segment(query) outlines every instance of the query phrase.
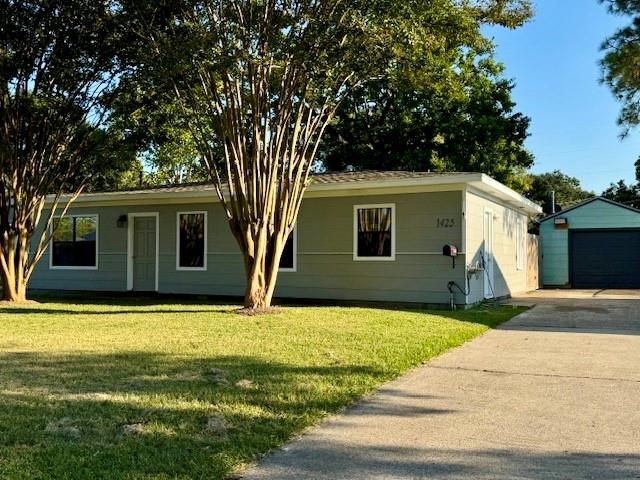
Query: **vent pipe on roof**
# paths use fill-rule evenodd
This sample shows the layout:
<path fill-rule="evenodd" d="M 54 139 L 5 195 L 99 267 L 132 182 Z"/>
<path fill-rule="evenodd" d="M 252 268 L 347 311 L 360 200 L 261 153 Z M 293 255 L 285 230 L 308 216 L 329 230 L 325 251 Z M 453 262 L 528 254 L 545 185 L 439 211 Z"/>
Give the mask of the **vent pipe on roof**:
<path fill-rule="evenodd" d="M 555 208 L 555 192 L 553 189 L 551 192 L 551 213 L 554 214 L 556 213 Z"/>

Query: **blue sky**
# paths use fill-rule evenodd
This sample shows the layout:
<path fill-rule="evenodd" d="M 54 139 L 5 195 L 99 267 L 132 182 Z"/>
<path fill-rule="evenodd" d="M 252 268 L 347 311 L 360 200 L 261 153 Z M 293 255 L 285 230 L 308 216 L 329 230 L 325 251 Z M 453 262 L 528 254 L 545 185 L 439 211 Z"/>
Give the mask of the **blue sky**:
<path fill-rule="evenodd" d="M 599 83 L 600 71 L 598 62 L 602 55 L 600 48 L 602 41 L 628 20 L 623 17 L 612 16 L 598 0 L 535 0 L 535 18 L 519 30 L 492 28 L 485 31 L 497 43 L 497 58 L 505 64 L 507 77 L 515 79 L 516 85 L 513 96 L 519 110 L 532 119 L 527 147 L 537 158 L 532 171 L 538 173 L 559 169 L 566 173 L 579 178 L 585 188 L 599 193 L 611 183 L 622 179 L 633 181 L 635 177 L 633 164 L 640 154 L 640 131 L 634 132 L 624 140 L 619 139 L 620 128 L 616 124 L 620 106 L 607 87 Z"/>

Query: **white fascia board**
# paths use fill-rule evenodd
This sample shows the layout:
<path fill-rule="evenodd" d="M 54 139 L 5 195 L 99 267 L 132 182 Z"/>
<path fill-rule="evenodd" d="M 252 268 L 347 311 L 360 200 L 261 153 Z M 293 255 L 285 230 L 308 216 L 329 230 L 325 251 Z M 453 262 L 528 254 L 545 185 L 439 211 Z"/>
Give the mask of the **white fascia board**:
<path fill-rule="evenodd" d="M 522 210 L 531 216 L 536 216 L 542 214 L 542 207 L 506 186 L 485 174 L 481 174 L 481 178 L 480 182 L 471 182 L 471 185 L 477 189 L 500 199 L 509 204 L 509 205 Z"/>

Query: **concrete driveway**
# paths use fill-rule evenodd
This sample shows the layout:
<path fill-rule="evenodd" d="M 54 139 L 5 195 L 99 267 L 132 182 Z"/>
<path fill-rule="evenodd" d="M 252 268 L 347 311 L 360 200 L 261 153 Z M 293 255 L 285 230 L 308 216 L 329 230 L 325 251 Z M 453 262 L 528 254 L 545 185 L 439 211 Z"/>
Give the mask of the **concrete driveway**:
<path fill-rule="evenodd" d="M 247 471 L 243 479 L 640 479 L 640 296 L 639 292 L 547 291 L 516 298 L 514 302 L 536 305 L 533 309 L 474 341 L 439 357 L 382 388 L 379 392 L 342 414 L 332 418 L 282 449 L 266 457 L 260 465 Z"/>

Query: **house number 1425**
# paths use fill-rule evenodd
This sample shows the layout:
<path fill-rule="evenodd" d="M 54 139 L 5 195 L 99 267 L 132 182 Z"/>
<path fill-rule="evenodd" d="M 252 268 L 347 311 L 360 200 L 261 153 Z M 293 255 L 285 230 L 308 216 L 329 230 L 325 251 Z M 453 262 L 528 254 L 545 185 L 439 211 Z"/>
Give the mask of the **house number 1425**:
<path fill-rule="evenodd" d="M 437 228 L 453 228 L 455 225 L 455 219 L 453 218 L 437 218 Z"/>

